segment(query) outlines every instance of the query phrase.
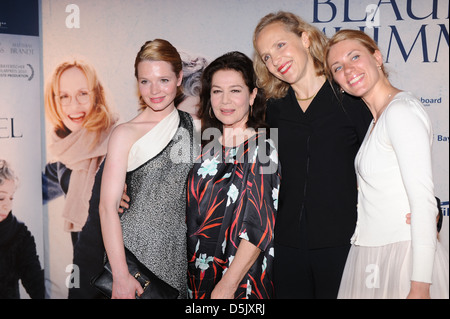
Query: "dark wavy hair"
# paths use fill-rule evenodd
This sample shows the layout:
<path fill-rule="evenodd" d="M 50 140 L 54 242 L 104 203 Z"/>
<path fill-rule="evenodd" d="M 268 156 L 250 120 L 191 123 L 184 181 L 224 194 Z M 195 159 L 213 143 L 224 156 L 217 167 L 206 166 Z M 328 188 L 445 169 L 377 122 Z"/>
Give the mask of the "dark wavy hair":
<path fill-rule="evenodd" d="M 202 137 L 204 131 L 209 128 L 218 128 L 223 134 L 223 125 L 214 115 L 211 104 L 211 91 L 213 75 L 218 71 L 223 70 L 235 70 L 241 74 L 248 89 L 251 93 L 256 87 L 256 75 L 253 68 L 253 63 L 251 59 L 241 52 L 235 51 L 224 54 L 217 58 L 206 67 L 202 75 L 202 86 L 200 96 L 200 107 L 198 116 L 201 120 L 202 126 Z M 268 128 L 265 122 L 266 102 L 264 91 L 258 87 L 256 98 L 254 102 L 246 124 L 247 128 L 252 128 L 256 130 L 260 128 Z M 202 144 L 205 145 L 211 140 L 202 140 Z"/>

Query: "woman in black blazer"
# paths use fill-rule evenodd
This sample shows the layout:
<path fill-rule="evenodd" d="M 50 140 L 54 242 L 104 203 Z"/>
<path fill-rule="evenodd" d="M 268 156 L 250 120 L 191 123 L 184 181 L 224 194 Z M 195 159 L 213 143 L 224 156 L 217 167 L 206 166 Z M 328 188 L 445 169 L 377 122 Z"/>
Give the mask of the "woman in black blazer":
<path fill-rule="evenodd" d="M 295 15 L 287 12 L 280 12 L 263 17 L 254 32 L 254 46 L 257 53 L 254 62 L 260 84 L 269 98 L 266 119 L 271 128 L 278 128 L 278 149 L 282 172 L 282 178 L 279 196 L 279 207 L 275 228 L 275 263 L 274 268 L 275 294 L 277 298 L 336 298 L 342 274 L 356 222 L 357 187 L 354 166 L 354 159 L 372 116 L 362 101 L 342 94 L 325 79 L 323 68 L 323 55 L 326 38 L 324 34 Z"/>

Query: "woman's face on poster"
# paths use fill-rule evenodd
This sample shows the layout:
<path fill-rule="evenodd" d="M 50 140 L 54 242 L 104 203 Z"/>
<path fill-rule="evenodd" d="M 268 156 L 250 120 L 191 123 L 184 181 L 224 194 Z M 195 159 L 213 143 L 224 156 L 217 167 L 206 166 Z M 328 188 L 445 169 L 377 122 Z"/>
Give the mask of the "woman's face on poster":
<path fill-rule="evenodd" d="M 71 132 L 75 132 L 81 129 L 86 120 L 93 108 L 93 100 L 91 92 L 89 88 L 88 81 L 84 73 L 78 67 L 73 67 L 66 70 L 61 74 L 59 81 L 59 101 L 61 105 L 62 114 L 60 115 L 64 124 Z"/>
<path fill-rule="evenodd" d="M 15 182 L 12 180 L 4 180 L 4 181 L 0 186 L 0 222 L 4 220 L 12 210 L 13 200 L 14 194 L 16 189 Z"/>

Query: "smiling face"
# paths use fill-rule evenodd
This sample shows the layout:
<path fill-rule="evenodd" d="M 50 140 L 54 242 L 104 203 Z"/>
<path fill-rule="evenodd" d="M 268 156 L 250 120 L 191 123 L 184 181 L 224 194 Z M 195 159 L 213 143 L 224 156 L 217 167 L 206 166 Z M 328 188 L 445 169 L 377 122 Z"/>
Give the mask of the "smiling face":
<path fill-rule="evenodd" d="M 59 81 L 59 102 L 60 100 L 62 114 L 60 114 L 62 120 L 65 126 L 72 132 L 80 130 L 91 112 L 93 108 L 93 100 L 86 76 L 78 67 L 73 67 L 64 71 L 61 75 Z"/>
<path fill-rule="evenodd" d="M 292 32 L 288 31 L 282 23 L 277 22 L 268 25 L 261 31 L 256 39 L 256 48 L 259 55 L 266 66 L 269 72 L 282 81 L 292 84 L 297 83 L 307 71 L 309 60 L 308 53 L 309 41 L 307 33 L 303 32 L 301 37 Z"/>
<path fill-rule="evenodd" d="M 12 180 L 7 180 L 6 178 L 0 186 L 0 222 L 4 220 L 8 215 L 11 212 L 13 203 L 13 198 L 16 188 L 15 182 Z"/>
<path fill-rule="evenodd" d="M 174 100 L 177 94 L 177 87 L 181 85 L 182 79 L 182 72 L 178 75 L 174 72 L 170 63 L 163 61 L 150 61 L 146 60 L 139 63 L 137 67 L 137 72 L 139 91 L 143 100 L 150 109 L 154 112 L 160 112 L 169 114 L 174 108 Z"/>
<path fill-rule="evenodd" d="M 362 97 L 368 94 L 372 89 L 381 79 L 382 71 L 379 70 L 382 63 L 381 53 L 377 51 L 373 54 L 368 51 L 368 49 L 359 42 L 354 40 L 344 40 L 331 46 L 328 55 L 327 60 L 332 75 L 335 81 L 340 85 L 343 90 L 352 95 Z"/>
<path fill-rule="evenodd" d="M 211 93 L 211 104 L 215 117 L 223 124 L 224 128 L 238 128 L 244 130 L 248 127 L 246 124 L 248 119 L 250 107 L 253 103 L 257 93 L 257 89 L 255 88 L 252 93 L 247 86 L 241 73 L 234 70 L 220 70 L 215 72 L 212 78 Z"/>

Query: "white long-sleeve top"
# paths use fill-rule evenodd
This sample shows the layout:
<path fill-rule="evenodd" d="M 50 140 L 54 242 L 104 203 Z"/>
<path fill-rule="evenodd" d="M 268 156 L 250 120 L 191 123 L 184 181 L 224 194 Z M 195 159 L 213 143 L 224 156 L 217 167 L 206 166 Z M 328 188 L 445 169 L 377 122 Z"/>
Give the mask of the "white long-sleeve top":
<path fill-rule="evenodd" d="M 413 270 L 411 280 L 431 283 L 431 279 L 437 238 L 436 217 L 438 212 L 434 195 L 434 186 L 432 178 L 431 147 L 433 137 L 431 123 L 419 100 L 409 93 L 402 92 L 397 94 L 379 118 L 376 125 L 372 122 L 355 160 L 359 190 L 358 195 L 358 219 L 356 229 L 352 239 L 352 244 L 364 246 L 380 246 L 402 241 L 411 240 L 413 257 Z M 411 225 L 406 224 L 406 215 L 411 212 Z"/>

